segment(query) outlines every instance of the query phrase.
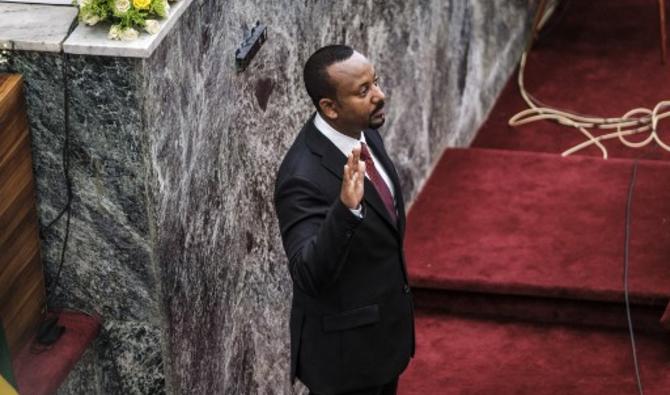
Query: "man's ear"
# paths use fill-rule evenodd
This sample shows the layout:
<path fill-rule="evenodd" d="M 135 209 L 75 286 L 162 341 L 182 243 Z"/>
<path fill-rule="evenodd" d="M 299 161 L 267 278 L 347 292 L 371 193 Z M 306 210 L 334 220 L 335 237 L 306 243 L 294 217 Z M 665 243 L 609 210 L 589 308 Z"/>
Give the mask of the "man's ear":
<path fill-rule="evenodd" d="M 332 99 L 327 98 L 323 98 L 319 100 L 319 106 L 321 110 L 321 113 L 329 119 L 334 120 L 338 118 L 338 114 L 336 104 Z"/>

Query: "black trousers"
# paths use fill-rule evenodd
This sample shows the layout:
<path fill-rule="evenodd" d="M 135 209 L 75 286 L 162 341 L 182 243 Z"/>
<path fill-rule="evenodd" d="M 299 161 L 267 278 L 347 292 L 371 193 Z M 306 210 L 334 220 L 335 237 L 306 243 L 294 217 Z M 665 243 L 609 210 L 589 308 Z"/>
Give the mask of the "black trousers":
<path fill-rule="evenodd" d="M 398 377 L 397 377 L 389 383 L 385 385 L 349 392 L 338 394 L 336 395 L 396 395 L 398 381 Z M 320 395 L 311 391 L 310 391 L 308 395 Z"/>

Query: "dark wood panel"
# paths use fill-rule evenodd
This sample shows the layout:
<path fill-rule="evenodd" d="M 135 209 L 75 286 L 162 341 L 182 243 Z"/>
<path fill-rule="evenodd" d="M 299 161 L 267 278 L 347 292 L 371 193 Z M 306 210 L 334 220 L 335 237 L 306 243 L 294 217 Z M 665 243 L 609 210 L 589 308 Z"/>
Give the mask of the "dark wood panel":
<path fill-rule="evenodd" d="M 10 133 L 4 131 L 15 130 L 27 130 L 28 128 L 27 118 L 23 116 L 19 111 L 13 117 L 8 118 L 6 122 L 0 124 L 0 132 L 3 137 L 0 141 L 0 167 L 4 167 L 6 165 L 2 162 L 9 158 L 12 152 L 20 147 L 24 139 L 28 138 L 28 135 L 24 133 Z"/>
<path fill-rule="evenodd" d="M 0 234 L 0 250 L 2 250 L 4 244 L 9 237 L 9 235 L 20 231 L 20 227 L 25 225 L 26 218 L 34 211 L 28 201 L 33 197 L 33 184 L 28 184 L 16 197 L 14 201 L 9 203 L 9 205 L 6 211 L 0 213 L 0 229 L 4 229 Z M 28 220 L 32 221 L 32 217 Z"/>
<path fill-rule="evenodd" d="M 0 276 L 0 284 L 4 284 L 0 289 L 0 300 L 7 300 L 20 293 L 20 288 L 18 282 L 23 271 L 28 270 L 28 267 L 31 263 L 34 256 L 39 254 L 38 232 L 30 226 L 20 232 L 17 232 L 19 236 L 13 244 L 7 245 L 4 263 Z"/>
<path fill-rule="evenodd" d="M 16 325 L 18 319 L 24 319 L 23 316 L 26 315 L 22 308 L 27 301 L 26 299 L 33 289 L 40 284 L 40 279 L 42 276 L 42 272 L 39 267 L 34 263 L 39 263 L 39 256 L 34 249 L 31 253 L 23 254 L 23 258 L 27 258 L 27 264 L 22 266 L 22 270 L 18 272 L 9 288 L 5 293 L 5 298 L 12 301 L 11 303 L 0 305 L 0 312 L 4 321 L 6 316 L 5 326 L 10 322 Z M 14 331 L 13 336 L 19 336 L 18 331 Z M 9 332 L 6 336 L 10 337 Z"/>
<path fill-rule="evenodd" d="M 0 216 L 4 217 L 4 214 L 13 215 L 13 213 L 9 211 L 9 207 L 16 203 L 17 197 L 32 185 L 32 168 L 30 156 L 30 150 L 28 144 L 23 144 L 23 146 L 14 151 L 14 155 L 4 161 L 4 165 L 0 169 L 0 194 L 3 198 L 0 202 Z M 35 202 L 20 202 L 23 204 L 30 204 Z"/>
<path fill-rule="evenodd" d="M 0 86 L 0 132 L 7 128 L 7 124 L 9 119 L 21 113 L 25 115 L 23 94 L 22 89 L 22 79 L 16 75 L 9 75 Z"/>
<path fill-rule="evenodd" d="M 16 214 L 11 210 L 19 205 L 27 205 L 33 208 L 34 204 L 32 173 L 32 164 L 30 158 L 30 150 L 28 144 L 23 144 L 23 147 L 14 151 L 15 155 L 11 158 L 5 161 L 5 165 L 0 168 L 0 194 L 3 198 L 0 202 L 0 226 L 4 225 L 4 221 L 10 221 L 10 218 Z M 3 233 L 7 232 L 5 227 L 0 227 Z M 0 236 L 0 240 L 5 237 Z"/>
<path fill-rule="evenodd" d="M 44 291 L 43 282 L 34 277 L 30 283 L 33 287 L 24 289 L 22 293 L 23 297 L 18 304 L 17 314 L 11 316 L 10 320 L 16 328 L 29 328 L 29 330 L 15 331 L 7 335 L 7 339 L 12 355 L 17 355 L 21 347 L 27 343 L 34 334 L 36 329 L 42 321 L 46 313 L 45 295 Z M 34 266 L 41 264 L 39 259 L 36 255 Z M 40 269 L 39 275 L 41 279 L 42 273 Z"/>
<path fill-rule="evenodd" d="M 0 74 L 0 312 L 9 346 L 13 356 L 26 343 L 44 316 L 46 296 L 44 286 L 44 279 L 39 248 L 38 220 L 36 211 L 30 140 L 21 77 L 17 75 Z"/>

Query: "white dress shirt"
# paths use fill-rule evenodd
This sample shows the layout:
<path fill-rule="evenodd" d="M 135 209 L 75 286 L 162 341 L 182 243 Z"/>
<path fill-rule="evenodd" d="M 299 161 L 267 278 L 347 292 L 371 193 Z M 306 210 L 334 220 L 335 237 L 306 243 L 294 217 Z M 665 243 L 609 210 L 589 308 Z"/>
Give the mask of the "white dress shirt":
<path fill-rule="evenodd" d="M 360 134 L 360 141 L 337 131 L 322 118 L 318 112 L 317 112 L 314 119 L 314 126 L 327 138 L 346 156 L 350 155 L 354 148 L 360 147 L 360 143 L 366 143 L 365 135 L 362 131 Z M 371 148 L 368 149 L 372 158 L 375 168 L 386 184 L 395 201 L 395 193 L 393 185 L 386 171 L 379 160 L 376 156 Z M 352 209 L 353 213 L 360 217 L 360 209 Z M 369 180 L 369 176 L 366 171 L 365 175 Z"/>

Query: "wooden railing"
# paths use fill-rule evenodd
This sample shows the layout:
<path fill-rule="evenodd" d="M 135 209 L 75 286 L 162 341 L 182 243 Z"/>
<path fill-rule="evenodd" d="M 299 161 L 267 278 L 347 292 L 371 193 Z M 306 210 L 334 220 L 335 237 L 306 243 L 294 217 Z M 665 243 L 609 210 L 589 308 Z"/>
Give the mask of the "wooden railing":
<path fill-rule="evenodd" d="M 40 256 L 38 222 L 35 203 L 35 192 L 32 165 L 30 137 L 23 93 L 23 80 L 19 75 L 7 74 L 0 74 L 0 318 L 4 326 L 9 348 L 14 356 L 28 340 L 45 315 L 45 291 L 43 271 Z"/>

